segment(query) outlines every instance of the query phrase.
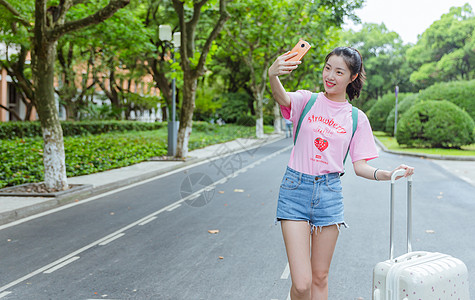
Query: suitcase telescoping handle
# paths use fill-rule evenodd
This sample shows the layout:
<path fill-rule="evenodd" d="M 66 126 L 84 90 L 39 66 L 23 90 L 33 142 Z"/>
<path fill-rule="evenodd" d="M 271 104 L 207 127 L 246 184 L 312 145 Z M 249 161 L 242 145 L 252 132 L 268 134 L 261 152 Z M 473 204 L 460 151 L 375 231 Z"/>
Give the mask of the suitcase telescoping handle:
<path fill-rule="evenodd" d="M 403 169 L 399 169 L 394 172 L 391 177 L 391 186 L 390 209 L 390 248 L 389 259 L 393 261 L 394 255 L 394 240 L 393 242 L 394 234 L 394 213 L 395 209 L 394 200 L 394 187 L 397 176 L 405 175 L 403 174 L 407 171 Z M 412 237 L 412 175 L 407 177 L 407 253 L 412 252 L 412 243 L 411 245 Z"/>

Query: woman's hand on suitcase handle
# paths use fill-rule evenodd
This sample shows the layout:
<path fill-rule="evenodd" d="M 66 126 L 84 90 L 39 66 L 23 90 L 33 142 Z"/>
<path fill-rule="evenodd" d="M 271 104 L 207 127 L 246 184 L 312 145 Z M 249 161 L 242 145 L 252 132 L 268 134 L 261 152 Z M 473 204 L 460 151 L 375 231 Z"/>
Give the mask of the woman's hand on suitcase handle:
<path fill-rule="evenodd" d="M 414 173 L 414 167 L 408 166 L 404 164 L 401 164 L 401 165 L 394 169 L 391 173 L 391 175 L 397 170 L 402 169 L 406 170 L 406 171 L 403 176 L 397 176 L 395 179 L 397 180 L 403 177 L 407 177 L 413 175 Z"/>

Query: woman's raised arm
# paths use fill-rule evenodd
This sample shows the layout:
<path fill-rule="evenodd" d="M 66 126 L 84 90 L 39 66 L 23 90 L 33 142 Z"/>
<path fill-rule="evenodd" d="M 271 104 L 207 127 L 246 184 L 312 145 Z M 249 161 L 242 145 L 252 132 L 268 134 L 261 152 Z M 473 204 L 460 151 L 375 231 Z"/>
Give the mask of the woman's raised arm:
<path fill-rule="evenodd" d="M 289 52 L 278 57 L 274 63 L 271 66 L 268 71 L 270 84 L 273 96 L 276 102 L 286 107 L 290 107 L 290 99 L 280 81 L 278 76 L 283 75 L 289 74 L 298 67 L 301 62 L 299 61 L 285 61 L 288 59 L 298 54 L 296 52 L 289 54 Z"/>

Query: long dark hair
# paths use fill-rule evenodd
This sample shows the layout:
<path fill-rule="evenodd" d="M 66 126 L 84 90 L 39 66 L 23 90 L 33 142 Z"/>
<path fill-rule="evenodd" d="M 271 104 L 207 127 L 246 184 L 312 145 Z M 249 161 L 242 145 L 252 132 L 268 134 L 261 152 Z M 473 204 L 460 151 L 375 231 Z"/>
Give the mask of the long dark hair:
<path fill-rule="evenodd" d="M 363 64 L 363 60 L 361 55 L 358 50 L 350 47 L 337 47 L 328 54 L 325 59 L 325 65 L 329 58 L 334 55 L 341 56 L 344 60 L 351 73 L 350 78 L 358 74 L 357 78 L 347 85 L 346 92 L 350 101 L 354 99 L 359 97 L 361 91 L 366 78 L 366 76 Z"/>

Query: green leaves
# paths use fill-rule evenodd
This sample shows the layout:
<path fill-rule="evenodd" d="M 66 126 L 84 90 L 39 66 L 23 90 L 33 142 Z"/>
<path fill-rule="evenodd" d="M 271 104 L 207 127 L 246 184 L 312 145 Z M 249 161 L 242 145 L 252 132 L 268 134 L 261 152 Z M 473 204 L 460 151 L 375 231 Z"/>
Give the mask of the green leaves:
<path fill-rule="evenodd" d="M 452 7 L 449 12 L 433 23 L 420 37 L 416 45 L 407 52 L 407 59 L 415 73 L 411 74 L 410 81 L 418 87 L 423 88 L 427 87 L 435 82 L 456 80 L 463 79 L 471 79 L 475 77 L 475 71 L 474 67 L 475 59 L 475 51 L 473 34 L 475 31 L 475 16 L 469 4 L 462 7 Z"/>
<path fill-rule="evenodd" d="M 84 175 L 130 165 L 147 160 L 151 157 L 167 155 L 167 128 L 163 126 L 160 130 L 144 131 L 133 131 L 122 133 L 117 132 L 95 135 L 68 137 L 64 138 L 67 174 L 68 177 Z M 42 143 L 41 137 L 8 140 L 1 140 L 0 151 L 3 155 L 0 158 L 0 188 L 10 185 L 17 185 L 30 182 L 38 182 L 43 180 Z M 204 147 L 212 144 L 225 142 L 240 137 L 254 137 L 254 132 L 253 128 L 233 125 L 219 126 L 202 122 L 198 122 L 194 124 L 189 144 L 190 150 Z"/>
<path fill-rule="evenodd" d="M 399 144 L 405 144 L 409 146 L 433 147 L 446 148 L 459 148 L 464 145 L 469 145 L 475 141 L 475 132 L 474 130 L 475 124 L 468 114 L 454 104 L 444 100 L 442 101 L 423 101 L 413 106 L 406 112 L 398 123 L 397 136 L 397 140 Z"/>
<path fill-rule="evenodd" d="M 389 31 L 384 24 L 365 23 L 360 31 L 356 32 L 351 30 L 343 33 L 341 38 L 344 45 L 352 46 L 358 49 L 363 57 L 365 70 L 367 75 L 367 80 L 362 92 L 362 101 L 358 100 L 359 105 L 370 99 L 375 99 L 394 89 L 394 86 L 398 84 L 403 91 L 407 91 L 407 75 L 404 71 L 404 54 L 406 49 L 403 45 L 402 40 L 396 32 Z"/>

